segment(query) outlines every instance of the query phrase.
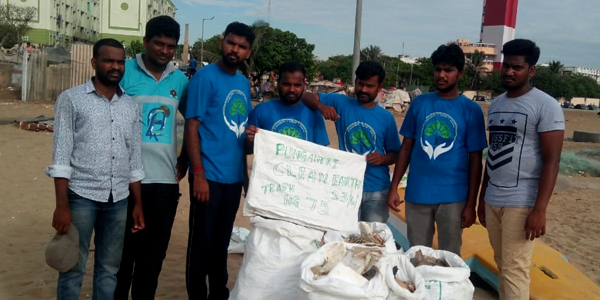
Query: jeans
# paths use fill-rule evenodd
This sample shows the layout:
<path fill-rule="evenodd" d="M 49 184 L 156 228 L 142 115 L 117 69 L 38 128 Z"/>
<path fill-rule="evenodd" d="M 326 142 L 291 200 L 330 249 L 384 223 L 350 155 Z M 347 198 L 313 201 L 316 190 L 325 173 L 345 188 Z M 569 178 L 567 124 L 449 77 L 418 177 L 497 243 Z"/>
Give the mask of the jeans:
<path fill-rule="evenodd" d="M 206 204 L 198 202 L 194 199 L 190 199 L 189 233 L 186 272 L 186 285 L 189 299 L 228 299 L 229 293 L 227 286 L 228 276 L 227 267 L 228 249 L 234 222 L 239 205 L 242 187 L 242 182 L 231 184 L 220 183 L 209 180 L 209 202 Z M 191 197 L 193 197 L 193 176 L 189 176 Z M 208 293 L 206 283 L 206 276 L 208 276 L 210 296 Z"/>
<path fill-rule="evenodd" d="M 438 249 L 452 252 L 460 256 L 460 251 L 462 244 L 462 227 L 461 220 L 462 212 L 467 202 L 465 201 L 455 203 L 433 204 L 419 204 L 406 201 L 405 208 L 405 212 L 407 227 L 407 233 L 410 246 L 420 245 L 432 247 L 433 237 L 436 229 L 435 225 L 437 225 L 438 235 Z"/>
<path fill-rule="evenodd" d="M 57 299 L 65 300 L 78 299 L 83 279 L 86 271 L 85 266 L 87 261 L 92 233 L 95 232 L 94 247 L 93 299 L 113 299 L 116 282 L 116 275 L 120 264 L 122 252 L 127 213 L 127 199 L 116 202 L 112 202 L 112 196 L 107 203 L 103 203 L 87 199 L 69 191 L 69 206 L 72 217 L 72 223 L 77 229 L 79 233 L 79 260 L 76 266 L 67 272 L 59 273 L 57 293 Z"/>
<path fill-rule="evenodd" d="M 387 202 L 388 190 L 380 190 L 382 191 L 367 192 L 363 192 L 362 197 L 362 201 L 359 210 L 359 221 L 370 222 L 379 222 L 383 223 L 387 222 L 389 216 L 389 212 Z"/>
<path fill-rule="evenodd" d="M 179 199 L 179 184 L 165 184 L 153 183 L 151 184 L 142 184 L 141 190 L 142 194 L 142 204 L 146 227 L 137 233 L 131 233 L 130 229 L 133 225 L 132 211 L 134 206 L 134 200 L 130 199 L 128 211 L 127 225 L 125 229 L 125 239 L 121 264 L 117 277 L 118 282 L 115 292 L 115 299 L 128 299 L 130 287 L 132 299 L 154 299 L 163 262 L 168 248 Z"/>

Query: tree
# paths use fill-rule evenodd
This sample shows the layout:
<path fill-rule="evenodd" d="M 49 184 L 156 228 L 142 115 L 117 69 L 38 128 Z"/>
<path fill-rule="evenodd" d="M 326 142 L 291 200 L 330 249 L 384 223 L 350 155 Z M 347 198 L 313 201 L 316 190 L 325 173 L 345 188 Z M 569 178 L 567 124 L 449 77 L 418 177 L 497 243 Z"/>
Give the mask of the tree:
<path fill-rule="evenodd" d="M 4 38 L 4 46 L 11 47 L 16 44 L 22 42 L 22 35 L 26 34 L 31 28 L 29 25 L 30 21 L 36 16 L 36 8 L 32 7 L 23 7 L 10 4 L 2 4 L 0 7 L 0 41 Z"/>
<path fill-rule="evenodd" d="M 370 61 L 381 62 L 383 55 L 382 49 L 378 46 L 370 45 L 369 46 L 361 50 L 361 61 Z"/>
<path fill-rule="evenodd" d="M 466 68 L 465 73 L 468 73 L 472 79 L 470 83 L 470 89 L 475 89 L 473 90 L 479 91 L 479 84 L 480 86 L 482 75 L 486 72 L 485 65 L 485 55 L 483 51 L 475 50 L 471 56 L 466 62 Z"/>
<path fill-rule="evenodd" d="M 300 38 L 290 31 L 283 31 L 279 29 L 270 27 L 265 21 L 257 20 L 251 27 L 253 28 L 256 38 L 253 45 L 251 57 L 247 60 L 246 71 L 251 72 L 256 71 L 260 72 L 277 70 L 282 63 L 290 61 L 295 61 L 302 64 L 307 69 L 313 68 L 314 60 L 313 53 L 315 46 L 307 42 L 304 38 Z"/>
<path fill-rule="evenodd" d="M 347 84 L 351 83 L 352 67 L 352 55 L 336 55 L 335 56 L 329 57 L 326 61 L 320 62 L 320 67 L 319 65 L 318 72 L 327 80 L 332 80 L 335 78 L 340 78 L 343 82 Z"/>
<path fill-rule="evenodd" d="M 558 61 L 553 60 L 549 62 L 549 66 L 548 67 L 549 71 L 554 74 L 561 74 L 562 71 L 564 67 L 564 65 L 559 61 Z"/>
<path fill-rule="evenodd" d="M 126 48 L 126 52 L 129 57 L 135 57 L 137 54 L 142 53 L 146 50 L 145 49 L 143 43 L 137 40 L 133 40 Z"/>
<path fill-rule="evenodd" d="M 204 42 L 204 51 L 203 60 L 209 63 L 216 62 L 221 56 L 219 46 L 222 36 L 219 34 L 210 38 Z M 202 40 L 200 37 L 193 45 L 191 51 L 191 55 L 195 57 L 199 60 L 201 56 L 202 44 Z"/>

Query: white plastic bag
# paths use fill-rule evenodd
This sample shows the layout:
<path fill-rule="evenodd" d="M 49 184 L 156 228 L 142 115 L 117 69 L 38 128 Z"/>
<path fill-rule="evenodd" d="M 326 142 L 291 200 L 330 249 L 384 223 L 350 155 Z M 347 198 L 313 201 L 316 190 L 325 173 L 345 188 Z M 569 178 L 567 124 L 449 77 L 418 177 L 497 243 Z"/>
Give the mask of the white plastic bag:
<path fill-rule="evenodd" d="M 393 235 L 389 227 L 385 223 L 373 222 L 359 222 L 355 230 L 342 232 L 336 231 L 327 231 L 324 238 L 324 241 L 326 244 L 332 242 L 344 242 L 344 239 L 352 236 L 356 236 L 361 234 L 364 229 L 361 230 L 361 227 L 367 227 L 372 232 L 376 233 L 385 240 L 385 253 L 397 253 L 395 242 Z"/>
<path fill-rule="evenodd" d="M 248 242 L 242 265 L 239 271 L 235 286 L 231 294 L 231 299 L 238 299 L 242 300 L 259 299 L 263 300 L 296 299 L 297 289 L 301 271 L 300 266 L 302 261 L 310 254 L 317 251 L 324 233 L 323 231 L 308 228 L 288 222 L 254 217 L 250 220 L 253 227 L 248 238 Z"/>
<path fill-rule="evenodd" d="M 404 254 L 409 260 L 415 256 L 417 251 L 421 250 L 423 255 L 437 258 L 444 259 L 449 263 L 450 267 L 434 266 L 423 265 L 415 268 L 422 276 L 425 281 L 425 285 L 429 299 L 455 300 L 469 300 L 473 299 L 474 287 L 469 279 L 470 273 L 470 269 L 461 257 L 451 252 L 442 250 L 435 250 L 431 248 L 422 246 L 416 246 L 411 248 Z"/>
<path fill-rule="evenodd" d="M 316 279 L 312 268 L 322 266 L 327 263 L 335 265 L 343 260 L 347 252 L 362 247 L 338 242 L 327 243 L 317 251 L 306 258 L 302 263 L 302 271 L 298 293 L 298 300 L 311 300 L 356 299 L 387 299 L 388 291 L 384 281 L 384 277 L 381 271 L 380 263 L 374 264 L 379 270 L 372 279 L 367 281 L 367 284 L 360 286 L 352 283 L 357 281 L 354 273 L 340 274 L 333 276 L 323 275 Z M 384 254 L 380 247 L 379 253 Z"/>
<path fill-rule="evenodd" d="M 386 283 L 390 291 L 387 300 L 422 300 L 427 299 L 427 292 L 425 288 L 425 281 L 422 276 L 418 273 L 416 269 L 410 262 L 408 258 L 399 253 L 392 255 L 388 255 L 383 263 L 384 267 L 384 274 Z M 413 293 L 397 284 L 396 279 L 415 286 L 415 290 Z M 398 270 L 394 276 L 394 269 Z"/>
<path fill-rule="evenodd" d="M 228 249 L 228 253 L 239 253 L 243 254 L 245 251 L 245 245 L 247 244 L 248 240 L 248 236 L 250 232 L 250 230 L 246 228 L 242 227 L 237 227 L 237 226 L 233 228 L 231 236 L 230 243 Z"/>

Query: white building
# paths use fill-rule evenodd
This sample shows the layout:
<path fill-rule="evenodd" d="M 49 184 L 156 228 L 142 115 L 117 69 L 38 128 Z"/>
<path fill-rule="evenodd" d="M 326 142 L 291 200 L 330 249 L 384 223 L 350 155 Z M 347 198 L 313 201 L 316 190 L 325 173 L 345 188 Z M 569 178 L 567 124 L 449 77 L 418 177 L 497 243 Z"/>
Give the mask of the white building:
<path fill-rule="evenodd" d="M 562 71 L 563 74 L 576 74 L 586 76 L 592 78 L 599 84 L 600 84 L 600 70 L 596 69 L 587 68 L 581 67 L 564 67 Z"/>
<path fill-rule="evenodd" d="M 67 46 L 73 42 L 94 42 L 102 38 L 114 38 L 127 44 L 134 40 L 141 40 L 145 33 L 145 25 L 148 20 L 156 16 L 162 15 L 175 16 L 175 7 L 171 0 L 4 0 L 3 2 L 17 6 L 36 8 L 36 15 L 29 25 L 34 28 L 24 35 L 24 39 L 34 44 L 44 44 L 49 45 L 60 44 Z"/>

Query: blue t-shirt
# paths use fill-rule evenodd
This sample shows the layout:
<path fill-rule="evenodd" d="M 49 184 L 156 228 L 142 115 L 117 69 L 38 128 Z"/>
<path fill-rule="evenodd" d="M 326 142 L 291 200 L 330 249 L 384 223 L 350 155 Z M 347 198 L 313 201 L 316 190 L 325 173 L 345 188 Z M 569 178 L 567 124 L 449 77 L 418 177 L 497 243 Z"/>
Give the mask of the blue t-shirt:
<path fill-rule="evenodd" d="M 198 64 L 197 60 L 196 59 L 192 59 L 191 61 L 190 59 L 189 68 L 190 69 L 196 69 Z"/>
<path fill-rule="evenodd" d="M 336 122 L 336 129 L 338 136 L 339 146 L 341 150 L 354 153 L 365 156 L 376 151 L 383 155 L 389 152 L 398 152 L 400 149 L 400 141 L 395 120 L 392 114 L 381 107 L 376 105 L 374 108 L 366 108 L 360 105 L 356 98 L 352 98 L 339 94 L 319 94 L 320 100 L 323 104 L 334 107 L 340 117 Z M 363 188 L 363 191 L 369 192 L 387 190 L 391 182 L 388 166 L 367 164 Z"/>
<path fill-rule="evenodd" d="M 462 95 L 453 99 L 444 99 L 437 96 L 436 91 L 418 96 L 412 100 L 399 133 L 406 138 L 411 138 L 416 141 L 410 157 L 410 173 L 408 177 L 405 199 L 413 203 L 426 204 L 454 203 L 467 200 L 468 192 L 469 160 L 468 153 L 484 150 L 487 146 L 484 117 L 481 107 L 475 102 Z"/>
<path fill-rule="evenodd" d="M 250 100 L 250 86 L 248 81 L 240 72 L 233 75 L 222 70 L 217 64 L 213 63 L 201 69 L 190 81 L 188 91 L 188 101 L 186 111 L 186 119 L 197 118 L 200 122 L 199 131 L 202 161 L 206 177 L 209 180 L 227 184 L 241 182 L 244 178 L 243 166 L 245 130 L 252 107 Z"/>
<path fill-rule="evenodd" d="M 277 99 L 273 99 L 257 105 L 250 114 L 249 121 L 249 125 L 297 138 L 325 146 L 329 145 L 329 141 L 324 121 L 322 116 L 318 110 L 309 109 L 301 100 L 297 105 L 291 106 L 283 103 Z"/>
<path fill-rule="evenodd" d="M 138 54 L 135 59 L 128 59 L 125 64 L 125 72 L 120 84 L 127 94 L 133 98 L 140 107 L 142 128 L 141 135 L 142 161 L 146 177 L 142 180 L 143 184 L 155 183 L 172 184 L 177 184 L 175 167 L 177 155 L 177 110 L 184 114 L 187 95 L 188 79 L 183 73 L 168 63 L 160 79 L 156 79 L 145 67 L 142 54 Z"/>

